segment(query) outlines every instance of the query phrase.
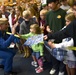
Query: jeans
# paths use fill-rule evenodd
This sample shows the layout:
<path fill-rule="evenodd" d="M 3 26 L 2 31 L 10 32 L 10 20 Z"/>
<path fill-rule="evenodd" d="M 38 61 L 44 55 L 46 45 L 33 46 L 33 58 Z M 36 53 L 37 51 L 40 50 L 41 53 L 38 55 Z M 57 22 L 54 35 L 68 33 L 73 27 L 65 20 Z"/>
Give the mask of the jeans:
<path fill-rule="evenodd" d="M 2 62 L 0 64 L 3 65 L 4 65 L 4 72 L 8 72 L 12 71 L 12 69 L 13 57 L 15 56 L 16 52 L 14 49 L 10 49 L 6 48 L 7 49 L 1 49 L 0 52 L 0 57 L 2 60 Z"/>

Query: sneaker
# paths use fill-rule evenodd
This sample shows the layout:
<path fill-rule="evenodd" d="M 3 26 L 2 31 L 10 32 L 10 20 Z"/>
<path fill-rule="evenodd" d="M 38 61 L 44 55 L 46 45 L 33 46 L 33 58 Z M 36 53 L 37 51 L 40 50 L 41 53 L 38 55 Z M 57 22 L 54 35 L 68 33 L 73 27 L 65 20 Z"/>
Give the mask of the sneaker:
<path fill-rule="evenodd" d="M 35 70 L 35 71 L 41 68 L 39 67 L 38 66 Z"/>
<path fill-rule="evenodd" d="M 38 68 L 40 69 L 36 70 L 36 73 L 40 73 L 43 72 L 43 68 Z"/>
<path fill-rule="evenodd" d="M 55 69 L 51 69 L 50 74 L 53 74 L 57 71 Z"/>
<path fill-rule="evenodd" d="M 59 74 L 57 75 L 64 75 L 64 72 L 59 72 Z"/>
<path fill-rule="evenodd" d="M 38 66 L 37 63 L 38 62 L 32 61 L 31 64 L 32 66 L 37 67 Z"/>

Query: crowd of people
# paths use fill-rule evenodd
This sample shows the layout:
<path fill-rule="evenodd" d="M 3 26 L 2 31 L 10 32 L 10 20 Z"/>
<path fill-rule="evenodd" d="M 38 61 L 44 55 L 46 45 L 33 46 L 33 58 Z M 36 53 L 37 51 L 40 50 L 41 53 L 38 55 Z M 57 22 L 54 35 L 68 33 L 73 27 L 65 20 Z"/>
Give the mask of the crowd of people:
<path fill-rule="evenodd" d="M 18 5 L 13 7 L 8 11 L 7 6 L 2 5 L 1 7 L 0 5 L 0 58 L 3 59 L 1 63 L 0 64 L 0 68 L 3 68 L 4 70 L 4 75 L 13 75 L 17 73 L 12 71 L 13 66 L 13 58 L 18 50 L 15 49 L 22 49 L 20 48 L 24 46 L 23 45 L 19 43 L 21 43 L 21 39 L 24 39 L 25 41 L 30 37 L 37 35 L 44 34 L 43 38 L 44 40 L 37 44 L 33 44 L 31 47 L 28 47 L 30 51 L 30 48 L 33 50 L 31 51 L 32 59 L 31 65 L 36 67 L 35 69 L 36 73 L 40 73 L 44 71 L 43 65 L 44 61 L 42 60 L 48 60 L 46 59 L 45 59 L 44 46 L 45 46 L 48 52 L 49 49 L 47 47 L 49 47 L 51 51 L 52 49 L 50 56 L 51 54 L 51 59 L 52 64 L 50 64 L 52 67 L 51 71 L 50 69 L 50 73 L 51 75 L 55 74 L 56 70 L 58 70 L 58 75 L 65 75 L 65 71 L 67 71 L 67 75 L 75 75 L 76 73 L 76 51 L 74 50 L 70 50 L 65 48 L 71 46 L 76 46 L 76 24 L 76 1 L 74 1 L 71 7 L 68 3 L 68 0 L 47 0 L 47 3 L 45 4 L 40 3 L 40 5 L 39 5 L 35 3 L 28 5 L 30 4 L 26 4 L 26 7 L 24 8 Z M 64 58 L 61 60 L 60 60 L 57 58 L 61 56 L 54 56 L 58 53 L 57 51 L 63 52 L 62 53 Z M 18 44 L 19 42 L 18 48 L 12 48 L 12 50 L 9 46 L 12 44 L 15 44 L 15 46 Z M 5 32 L 9 32 L 12 34 L 10 35 L 9 35 Z M 17 34 L 19 37 L 19 38 L 13 35 Z M 63 54 L 64 50 L 66 53 L 67 54 Z M 26 54 L 26 51 L 23 52 Z M 56 51 L 55 55 L 54 52 L 54 51 Z M 25 54 L 24 57 L 26 56 Z M 26 47 L 25 48 L 26 50 Z"/>

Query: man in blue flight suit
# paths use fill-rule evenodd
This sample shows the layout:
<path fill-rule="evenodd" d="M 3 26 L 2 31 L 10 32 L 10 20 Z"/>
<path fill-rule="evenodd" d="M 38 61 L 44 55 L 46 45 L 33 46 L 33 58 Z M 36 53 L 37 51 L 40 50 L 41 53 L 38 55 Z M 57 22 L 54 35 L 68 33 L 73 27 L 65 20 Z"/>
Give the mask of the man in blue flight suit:
<path fill-rule="evenodd" d="M 8 38 L 8 34 L 7 36 L 6 31 L 9 26 L 8 27 L 8 22 L 6 18 L 0 18 L 0 58 L 3 59 L 1 63 L 0 64 L 0 68 L 3 68 L 4 70 L 4 75 L 15 75 L 16 73 L 17 72 L 12 72 L 12 68 L 13 58 L 16 53 L 17 52 L 13 49 L 8 48 L 12 42 L 15 42 L 13 41 L 17 38 L 13 35 L 15 34 L 15 30 L 16 26 L 15 25 L 12 29 L 12 33 Z"/>

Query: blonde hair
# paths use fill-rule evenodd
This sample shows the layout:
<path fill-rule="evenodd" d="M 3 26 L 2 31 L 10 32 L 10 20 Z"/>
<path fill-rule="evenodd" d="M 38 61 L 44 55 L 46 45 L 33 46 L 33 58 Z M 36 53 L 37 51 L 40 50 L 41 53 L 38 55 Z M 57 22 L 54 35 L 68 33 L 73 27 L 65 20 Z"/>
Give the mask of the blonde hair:
<path fill-rule="evenodd" d="M 30 11 L 32 16 L 36 16 L 37 20 L 39 19 L 39 13 L 38 8 L 36 3 L 32 3 L 34 4 L 30 4 L 29 8 L 26 10 L 29 10 Z"/>
<path fill-rule="evenodd" d="M 70 13 L 65 16 L 65 20 L 73 21 L 75 18 L 74 14 L 72 13 Z"/>
<path fill-rule="evenodd" d="M 48 11 L 48 10 L 43 9 L 43 10 L 40 11 L 40 14 L 46 15 Z"/>
<path fill-rule="evenodd" d="M 25 10 L 24 12 L 23 10 L 23 16 L 24 18 L 28 18 L 29 15 L 30 17 L 31 13 L 29 10 Z"/>
<path fill-rule="evenodd" d="M 35 30 L 35 34 L 41 34 L 42 32 L 42 31 L 38 24 L 32 24 L 30 27 L 30 29 L 34 29 Z"/>
<path fill-rule="evenodd" d="M 20 11 L 20 16 L 22 16 L 22 13 L 23 11 L 21 6 L 17 6 L 16 9 L 18 9 L 19 13 Z"/>

